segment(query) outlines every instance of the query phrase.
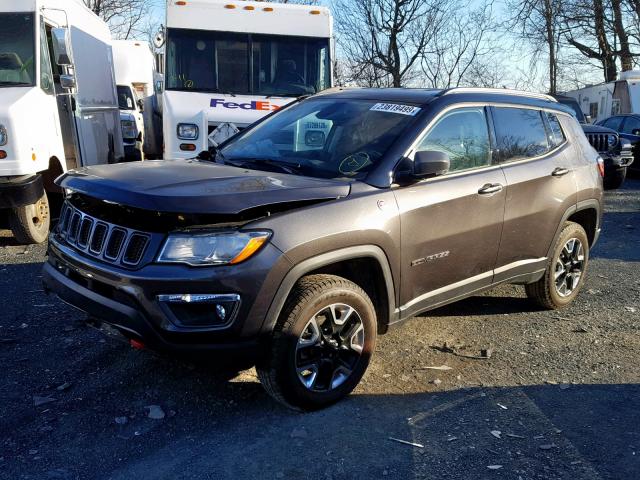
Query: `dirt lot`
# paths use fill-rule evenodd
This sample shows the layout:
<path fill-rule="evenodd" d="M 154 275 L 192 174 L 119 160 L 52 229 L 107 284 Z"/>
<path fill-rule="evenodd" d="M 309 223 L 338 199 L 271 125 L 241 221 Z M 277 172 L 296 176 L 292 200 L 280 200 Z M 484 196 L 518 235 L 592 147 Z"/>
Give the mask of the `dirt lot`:
<path fill-rule="evenodd" d="M 435 479 L 640 479 L 640 180 L 628 181 L 624 189 L 608 194 L 603 237 L 593 253 L 587 284 L 574 307 L 558 312 L 537 311 L 524 297 L 522 288 L 506 286 L 414 319 L 380 339 L 375 360 L 359 389 L 347 400 L 322 412 L 302 415 L 280 408 L 262 390 L 252 370 L 230 379 L 209 369 L 130 349 L 126 343 L 86 325 L 83 316 L 41 291 L 39 275 L 46 248 L 14 246 L 7 231 L 0 232 L 0 361 L 4 366 L 0 375 L 0 479 L 144 479 L 275 478 L 334 479 L 368 478 Z M 477 355 L 481 349 L 492 348 L 491 359 L 475 360 L 436 350 L 446 343 L 465 354 Z M 389 436 L 420 445 L 416 447 L 390 440 Z M 444 365 L 451 370 L 430 370 L 423 367 Z"/>

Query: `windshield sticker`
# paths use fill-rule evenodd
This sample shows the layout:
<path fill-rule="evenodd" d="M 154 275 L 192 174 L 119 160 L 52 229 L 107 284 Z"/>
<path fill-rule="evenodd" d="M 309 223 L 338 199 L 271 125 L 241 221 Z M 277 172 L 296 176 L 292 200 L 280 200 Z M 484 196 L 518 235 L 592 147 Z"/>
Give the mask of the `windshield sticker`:
<path fill-rule="evenodd" d="M 387 112 L 396 113 L 404 115 L 415 116 L 422 108 L 409 105 L 394 104 L 386 103 L 377 103 L 369 110 L 374 111 Z"/>

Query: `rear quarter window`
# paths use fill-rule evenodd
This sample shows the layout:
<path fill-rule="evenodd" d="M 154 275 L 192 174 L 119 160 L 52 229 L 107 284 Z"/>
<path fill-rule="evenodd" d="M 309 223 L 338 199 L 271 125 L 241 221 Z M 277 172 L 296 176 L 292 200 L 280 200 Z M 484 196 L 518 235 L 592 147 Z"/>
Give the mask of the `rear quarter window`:
<path fill-rule="evenodd" d="M 535 157 L 546 153 L 550 148 L 546 130 L 541 111 L 533 109 L 510 107 L 493 107 L 493 115 L 498 153 L 498 161 L 503 162 L 515 161 Z"/>
<path fill-rule="evenodd" d="M 549 112 L 545 112 L 546 117 L 550 128 L 549 143 L 554 147 L 562 145 L 566 141 L 566 137 L 563 131 L 559 120 L 556 114 Z"/>

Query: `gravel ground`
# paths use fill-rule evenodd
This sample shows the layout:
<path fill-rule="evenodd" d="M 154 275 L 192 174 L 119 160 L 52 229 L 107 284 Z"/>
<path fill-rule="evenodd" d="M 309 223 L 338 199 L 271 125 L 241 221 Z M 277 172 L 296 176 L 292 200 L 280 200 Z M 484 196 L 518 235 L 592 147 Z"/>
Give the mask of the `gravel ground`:
<path fill-rule="evenodd" d="M 0 375 L 0 479 L 177 479 L 260 478 L 349 479 L 353 478 L 450 479 L 640 479 L 640 192 L 640 180 L 629 180 L 622 190 L 608 193 L 603 235 L 594 252 L 586 285 L 575 305 L 559 312 L 537 311 L 526 299 L 521 287 L 505 286 L 414 319 L 379 339 L 376 357 L 361 385 L 347 400 L 316 414 L 296 414 L 278 406 L 263 392 L 252 369 L 231 379 L 213 369 L 133 350 L 117 336 L 88 326 L 83 315 L 41 292 L 40 272 L 46 248 L 15 246 L 6 230 L 0 233 L 0 360 L 5 367 Z M 479 355 L 481 349 L 492 349 L 491 359 L 464 358 L 434 348 L 446 345 L 465 355 Z M 445 365 L 451 369 L 434 371 L 423 367 Z M 410 445 L 392 441 L 390 437 L 414 443 Z"/>

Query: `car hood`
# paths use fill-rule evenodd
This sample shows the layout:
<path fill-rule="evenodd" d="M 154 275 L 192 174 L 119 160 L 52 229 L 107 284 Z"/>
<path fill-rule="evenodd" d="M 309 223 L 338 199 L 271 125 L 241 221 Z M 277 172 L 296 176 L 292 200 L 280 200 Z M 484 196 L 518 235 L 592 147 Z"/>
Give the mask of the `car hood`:
<path fill-rule="evenodd" d="M 609 128 L 598 125 L 585 124 L 581 124 L 582 127 L 585 134 L 590 133 L 594 133 L 613 134 L 617 135 L 617 132 Z"/>
<path fill-rule="evenodd" d="M 286 203 L 316 201 L 336 199 L 348 195 L 351 187 L 350 182 L 315 178 L 253 170 L 195 160 L 161 160 L 86 167 L 70 171 L 58 178 L 56 183 L 65 188 L 111 203 L 160 212 L 194 214 L 235 214 L 256 207 Z"/>

